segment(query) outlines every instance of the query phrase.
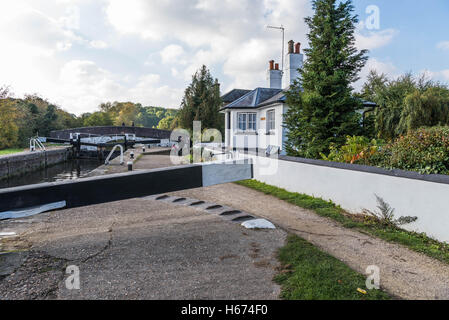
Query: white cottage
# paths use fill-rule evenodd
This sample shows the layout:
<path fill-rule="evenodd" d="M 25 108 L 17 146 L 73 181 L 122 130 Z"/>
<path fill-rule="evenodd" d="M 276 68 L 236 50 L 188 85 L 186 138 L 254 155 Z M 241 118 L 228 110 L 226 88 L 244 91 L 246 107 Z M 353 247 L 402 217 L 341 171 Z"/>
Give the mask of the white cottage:
<path fill-rule="evenodd" d="M 300 43 L 295 44 L 291 40 L 288 45 L 288 50 L 285 61 L 285 72 L 279 69 L 279 64 L 271 60 L 269 63 L 269 69 L 267 73 L 267 88 L 258 88 L 251 90 L 234 89 L 222 97 L 225 106 L 220 110 L 225 114 L 225 146 L 229 149 L 245 149 L 262 152 L 267 151 L 279 151 L 282 155 L 286 138 L 286 131 L 283 125 L 283 118 L 288 108 L 285 102 L 285 91 L 299 76 L 298 69 L 302 67 L 304 57 L 300 50 Z"/>

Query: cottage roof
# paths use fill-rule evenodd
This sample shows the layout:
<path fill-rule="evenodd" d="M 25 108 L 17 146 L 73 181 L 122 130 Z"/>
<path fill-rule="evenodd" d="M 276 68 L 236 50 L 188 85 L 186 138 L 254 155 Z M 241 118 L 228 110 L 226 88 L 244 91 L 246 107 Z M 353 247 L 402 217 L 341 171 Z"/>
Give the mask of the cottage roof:
<path fill-rule="evenodd" d="M 283 91 L 280 89 L 261 88 L 257 88 L 251 91 L 250 91 L 234 101 L 225 106 L 222 110 L 227 109 L 238 109 L 257 108 L 259 107 L 276 96 L 279 96 L 279 93 L 283 95 Z"/>

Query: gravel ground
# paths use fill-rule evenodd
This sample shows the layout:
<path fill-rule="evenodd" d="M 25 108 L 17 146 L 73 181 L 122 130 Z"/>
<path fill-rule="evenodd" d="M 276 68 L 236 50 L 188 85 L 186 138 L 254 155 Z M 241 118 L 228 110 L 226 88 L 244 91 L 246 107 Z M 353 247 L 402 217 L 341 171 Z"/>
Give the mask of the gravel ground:
<path fill-rule="evenodd" d="M 344 262 L 353 269 L 365 275 L 367 266 L 375 265 L 380 268 L 380 278 L 381 286 L 393 295 L 405 299 L 449 299 L 449 265 L 443 263 L 422 254 L 417 253 L 406 248 L 350 229 L 344 228 L 334 221 L 320 216 L 309 210 L 303 209 L 273 197 L 245 187 L 234 184 L 228 184 L 211 187 L 177 192 L 172 195 L 196 198 L 224 205 L 230 205 L 265 218 L 291 232 L 296 234 Z"/>

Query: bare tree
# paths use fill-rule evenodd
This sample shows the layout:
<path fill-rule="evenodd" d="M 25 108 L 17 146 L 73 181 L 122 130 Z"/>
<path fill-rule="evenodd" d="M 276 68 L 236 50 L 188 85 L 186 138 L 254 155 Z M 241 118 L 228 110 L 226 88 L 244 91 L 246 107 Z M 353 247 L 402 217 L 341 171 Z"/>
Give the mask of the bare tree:
<path fill-rule="evenodd" d="M 9 86 L 0 86 L 0 99 L 5 99 L 11 97 L 11 94 Z"/>

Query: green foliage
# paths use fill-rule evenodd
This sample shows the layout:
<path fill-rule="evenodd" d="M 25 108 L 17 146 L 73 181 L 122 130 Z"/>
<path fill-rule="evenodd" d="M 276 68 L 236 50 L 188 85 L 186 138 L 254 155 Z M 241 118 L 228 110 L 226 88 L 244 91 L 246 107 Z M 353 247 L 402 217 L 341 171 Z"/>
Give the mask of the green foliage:
<path fill-rule="evenodd" d="M 157 129 L 166 130 L 170 130 L 175 128 L 177 123 L 176 118 L 173 116 L 167 116 L 160 121 L 157 127 Z"/>
<path fill-rule="evenodd" d="M 406 216 L 402 216 L 395 220 L 395 214 L 394 216 L 395 209 L 393 208 L 382 198 L 377 195 L 375 195 L 378 205 L 378 211 L 371 211 L 367 209 L 363 210 L 364 213 L 373 217 L 380 223 L 387 226 L 391 226 L 396 227 L 407 224 L 417 221 L 417 217 Z"/>
<path fill-rule="evenodd" d="M 83 126 L 85 127 L 106 126 L 112 126 L 114 122 L 109 113 L 105 112 L 95 112 L 89 116 L 84 119 L 83 120 Z"/>
<path fill-rule="evenodd" d="M 335 162 L 354 163 L 356 162 L 360 164 L 364 163 L 368 159 L 378 152 L 383 143 L 382 141 L 373 139 L 371 140 L 365 137 L 361 136 L 348 136 L 345 144 L 339 148 L 333 144 L 330 147 L 330 152 L 328 156 L 321 154 L 323 160 L 331 161 Z"/>
<path fill-rule="evenodd" d="M 399 136 L 405 134 L 409 131 L 425 126 L 449 125 L 449 89 L 445 86 L 439 83 L 426 80 L 424 75 L 418 78 L 409 73 L 393 80 L 388 79 L 384 74 L 380 75 L 372 70 L 361 92 L 361 97 L 376 103 L 378 107 L 373 115 L 375 126 L 376 136 L 388 140 L 393 140 Z"/>
<path fill-rule="evenodd" d="M 352 137 L 348 136 L 345 144 L 339 148 L 335 145 L 331 145 L 330 152 L 328 156 L 321 154 L 323 160 L 376 166 L 388 169 L 398 169 L 416 171 L 425 174 L 449 174 L 449 127 L 433 127 L 429 128 L 421 128 L 400 137 L 390 144 L 386 144 L 381 140 L 370 140 L 366 137 L 356 136 Z"/>
<path fill-rule="evenodd" d="M 423 128 L 410 132 L 406 135 L 402 136 L 392 143 L 382 148 L 379 153 L 368 160 L 368 164 L 388 168 L 392 168 L 415 171 L 425 174 L 449 174 L 449 127 L 434 127 L 430 128 Z"/>
<path fill-rule="evenodd" d="M 179 125 L 184 129 L 193 130 L 193 121 L 201 121 L 203 128 L 217 129 L 223 131 L 224 127 L 224 123 L 222 115 L 220 115 L 219 110 L 222 104 L 220 93 L 220 86 L 217 79 L 214 80 L 206 66 L 203 65 L 201 69 L 197 71 L 192 78 L 192 83 L 186 88 L 179 113 Z"/>
<path fill-rule="evenodd" d="M 311 244 L 295 235 L 289 235 L 285 246 L 279 250 L 278 255 L 280 261 L 284 269 L 275 277 L 275 281 L 282 286 L 281 298 L 288 300 L 380 300 L 389 299 L 389 295 L 381 290 L 367 290 L 367 294 L 365 295 L 357 291 L 358 288 L 365 288 L 365 277 L 350 268 L 339 260 L 320 250 Z"/>
<path fill-rule="evenodd" d="M 360 115 L 355 111 L 361 108 L 361 102 L 352 95 L 352 83 L 358 80 L 358 74 L 367 61 L 366 50 L 358 51 L 355 46 L 354 30 L 358 21 L 357 16 L 353 15 L 354 8 L 351 0 L 340 2 L 333 0 L 313 0 L 313 7 L 315 14 L 305 20 L 310 30 L 308 36 L 310 49 L 306 49 L 307 59 L 303 67 L 300 71 L 301 77 L 290 89 L 287 93 L 287 103 L 290 107 L 285 118 L 285 126 L 288 130 L 286 148 L 287 154 L 305 157 L 318 158 L 321 153 L 328 154 L 331 144 L 343 144 L 347 135 L 359 133 L 361 129 L 360 122 Z"/>
<path fill-rule="evenodd" d="M 318 215 L 330 218 L 342 224 L 343 227 L 357 229 L 388 241 L 401 244 L 413 250 L 427 255 L 449 264 L 449 244 L 440 242 L 429 237 L 425 233 L 420 233 L 407 231 L 392 225 L 386 225 L 381 223 L 377 220 L 363 215 L 355 215 L 347 213 L 342 209 L 333 203 L 317 198 L 302 194 L 289 192 L 283 189 L 268 185 L 255 180 L 239 181 L 239 185 L 245 186 L 276 197 L 297 206 L 315 211 Z"/>
<path fill-rule="evenodd" d="M 131 102 L 116 102 L 112 103 L 108 102 L 100 105 L 100 113 L 107 116 L 106 120 L 101 122 L 113 122 L 109 124 L 101 124 L 104 125 L 115 125 L 120 126 L 124 123 L 126 126 L 130 126 L 134 123 L 135 126 L 152 128 L 157 128 L 162 119 L 176 117 L 178 110 L 161 108 L 162 107 L 144 107 L 140 104 L 136 104 Z"/>
<path fill-rule="evenodd" d="M 431 86 L 422 90 L 416 90 L 405 98 L 404 103 L 404 107 L 402 111 L 398 129 L 400 133 L 405 133 L 425 126 L 428 127 L 439 125 L 449 125 L 449 91 L 447 87 L 442 86 L 439 84 L 432 84 Z"/>
<path fill-rule="evenodd" d="M 0 150 L 0 155 L 5 155 L 19 153 L 24 151 L 24 149 L 21 149 L 13 148 L 11 149 L 6 149 Z"/>
<path fill-rule="evenodd" d="M 19 134 L 19 130 L 18 126 L 16 122 L 17 118 L 17 115 L 13 100 L 9 99 L 2 99 L 0 102 L 0 150 L 3 149 L 10 148 L 17 145 Z"/>

